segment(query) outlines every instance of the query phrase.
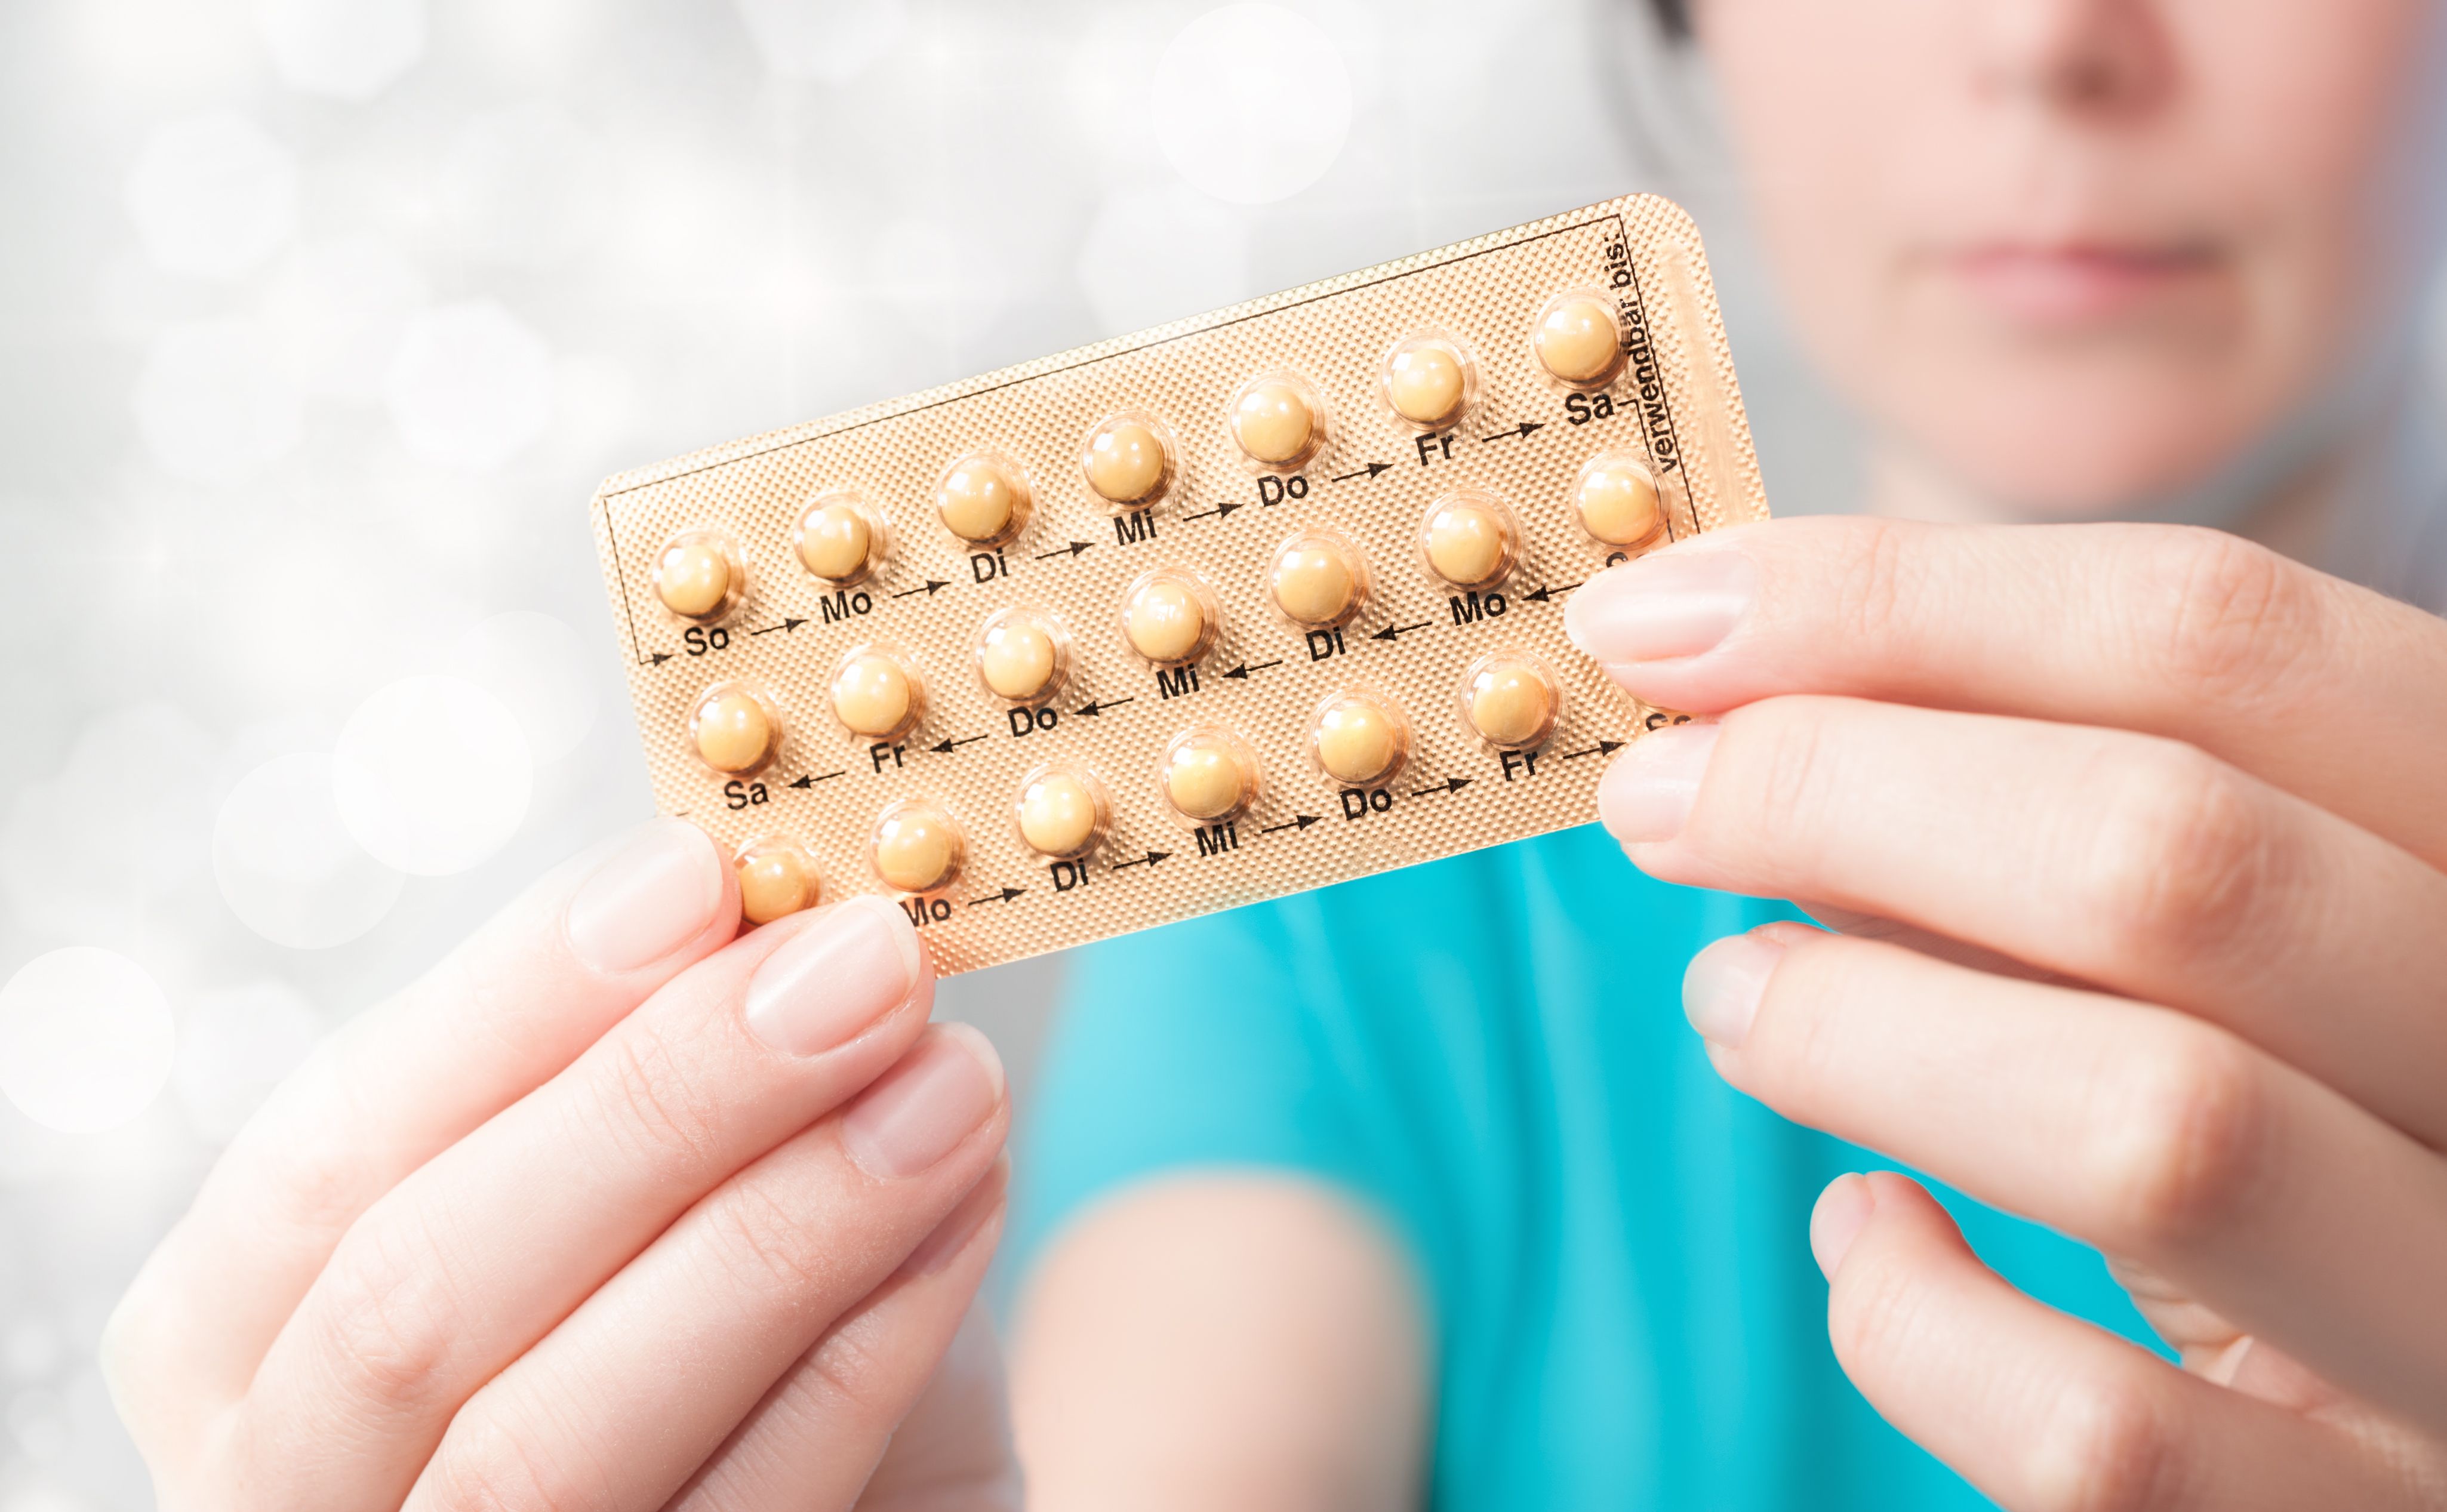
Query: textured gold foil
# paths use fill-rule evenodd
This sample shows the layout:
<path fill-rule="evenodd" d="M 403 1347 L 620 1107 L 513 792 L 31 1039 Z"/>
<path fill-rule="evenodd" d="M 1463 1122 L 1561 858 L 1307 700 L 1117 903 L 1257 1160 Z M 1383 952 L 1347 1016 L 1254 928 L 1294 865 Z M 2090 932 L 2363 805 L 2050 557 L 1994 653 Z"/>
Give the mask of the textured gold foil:
<path fill-rule="evenodd" d="M 957 973 L 1582 823 L 1610 752 L 1669 718 L 1617 690 L 1562 633 L 1567 592 L 1623 553 L 1581 530 L 1570 493 L 1582 464 L 1607 448 L 1646 458 L 1666 515 L 1662 541 L 1767 516 L 1763 489 L 1700 240 L 1678 206 L 1646 195 L 1622 198 L 811 424 L 723 445 L 608 480 L 591 509 L 660 810 L 697 822 L 730 850 L 760 836 L 793 837 L 821 868 L 827 899 L 886 889 L 872 865 L 878 816 L 895 802 L 939 804 L 962 826 L 966 857 L 954 882 L 929 897 L 902 897 L 941 973 Z M 1420 529 L 1432 502 L 1458 488 L 1493 492 L 1520 523 L 1520 557 L 1504 580 L 1474 595 L 1448 592 L 1420 560 Z M 1122 633 L 1125 589 L 1154 568 L 1181 569 L 1215 588 L 1222 633 L 1194 667 L 1166 671 L 1133 654 Z M 1343 790 L 1316 765 L 1309 727 L 1321 699 L 1349 687 L 1392 702 L 1408 720 L 1408 755 L 1382 791 Z M 1167 742 L 1193 726 L 1235 730 L 1259 759 L 1257 801 L 1230 823 L 1196 826 L 1165 803 L 1158 778 Z M 1464 722 L 1465 678 L 1484 655 L 1527 652 L 1563 683 L 1563 718 L 1535 752 L 1496 751 Z M 1300 529 L 1329 530 L 1358 548 L 1371 585 L 1361 614 L 1340 629 L 1304 631 L 1272 602 L 1271 558 Z M 925 679 L 923 723 L 893 747 L 856 740 L 834 720 L 827 687 L 844 652 L 866 642 L 901 647 Z M 1227 422 L 1234 394 L 1252 375 L 1298 372 L 1323 400 L 1324 447 L 1294 475 L 1261 471 L 1235 445 Z M 1019 537 L 996 551 L 971 551 L 936 518 L 935 490 L 949 464 L 977 451 L 1007 457 L 1026 472 L 1034 505 Z M 1475 362 L 1470 407 L 1449 431 L 1424 434 L 1393 411 L 1381 382 L 1384 354 L 1413 332 L 1451 333 Z M 1068 638 L 1069 676 L 1040 709 L 993 697 L 976 669 L 980 622 L 1010 607 L 1049 614 Z M 1602 390 L 1575 391 L 1538 367 L 1531 331 L 1551 298 L 1572 291 L 1602 291 L 1623 325 L 1623 362 Z M 1014 813 L 1023 778 L 1049 761 L 1093 773 L 1110 804 L 1093 851 L 1078 860 L 1050 860 L 1023 844 Z M 1179 446 L 1175 470 L 1152 509 L 1118 508 L 1088 488 L 1079 457 L 1096 425 L 1125 412 L 1157 416 Z M 756 688 L 784 716 L 780 752 L 751 779 L 724 778 L 697 760 L 688 722 L 706 689 L 728 682 Z M 809 575 L 794 547 L 809 501 L 845 489 L 883 512 L 892 547 L 871 577 L 840 591 Z M 654 595 L 654 567 L 665 544 L 690 531 L 719 531 L 745 558 L 747 591 L 713 625 L 679 618 Z"/>

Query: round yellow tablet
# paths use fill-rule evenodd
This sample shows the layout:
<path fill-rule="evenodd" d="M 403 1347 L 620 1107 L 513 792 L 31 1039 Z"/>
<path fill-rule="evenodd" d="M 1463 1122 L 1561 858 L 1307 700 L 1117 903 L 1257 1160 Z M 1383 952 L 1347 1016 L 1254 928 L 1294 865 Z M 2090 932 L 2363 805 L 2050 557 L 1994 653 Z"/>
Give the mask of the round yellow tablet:
<path fill-rule="evenodd" d="M 716 614 L 732 592 L 732 573 L 727 556 L 716 543 L 704 540 L 680 540 L 664 549 L 654 570 L 654 587 L 663 603 L 675 614 L 693 618 Z"/>
<path fill-rule="evenodd" d="M 1086 471 L 1091 487 L 1102 498 L 1115 504 L 1132 505 L 1146 503 L 1161 491 L 1169 468 L 1169 460 L 1163 439 L 1148 425 L 1135 419 L 1116 418 L 1100 426 L 1090 439 L 1086 455 Z"/>
<path fill-rule="evenodd" d="M 1312 449 L 1318 421 L 1312 401 L 1300 387 L 1285 379 L 1265 379 L 1247 386 L 1235 402 L 1231 424 L 1237 443 L 1249 457 L 1262 464 L 1290 466 L 1303 461 Z"/>
<path fill-rule="evenodd" d="M 963 854 L 963 841 L 956 822 L 941 808 L 925 802 L 905 802 L 890 808 L 880 821 L 874 837 L 873 859 L 877 874 L 887 886 L 903 893 L 927 893 L 947 885 L 958 872 Z"/>
<path fill-rule="evenodd" d="M 781 837 L 768 837 L 751 842 L 738 853 L 735 863 L 744 918 L 760 925 L 816 905 L 821 896 L 821 881 L 812 858 L 796 842 Z"/>
<path fill-rule="evenodd" d="M 1398 414 L 1414 425 L 1439 429 L 1458 419 L 1466 392 L 1464 365 L 1459 356 L 1441 341 L 1413 341 L 1394 351 L 1388 366 L 1386 379 L 1388 400 Z"/>
<path fill-rule="evenodd" d="M 1538 359 L 1549 373 L 1568 384 L 1592 384 L 1606 377 L 1615 366 L 1620 347 L 1620 331 L 1612 313 L 1598 298 L 1575 295 L 1559 301 L 1546 312 L 1536 329 L 1533 342 Z"/>
<path fill-rule="evenodd" d="M 1295 623 L 1312 628 L 1338 624 L 1348 619 L 1357 608 L 1362 587 L 1356 553 L 1337 539 L 1311 533 L 1289 538 L 1276 552 L 1272 564 L 1271 589 L 1277 606 Z"/>
<path fill-rule="evenodd" d="M 1018 822 L 1023 841 L 1038 854 L 1056 859 L 1072 859 L 1085 852 L 1092 842 L 1102 817 L 1097 795 L 1085 779 L 1072 771 L 1057 768 L 1040 773 L 1025 784 L 1018 803 Z"/>
<path fill-rule="evenodd" d="M 1038 698 L 1053 690 L 1057 665 L 1057 647 L 1047 628 L 1030 619 L 1010 619 L 989 626 L 979 645 L 979 667 L 986 684 L 996 695 L 1018 703 Z"/>
<path fill-rule="evenodd" d="M 1198 821 L 1217 821 L 1237 813 L 1246 802 L 1248 771 L 1240 754 L 1222 736 L 1202 734 L 1177 741 L 1167 754 L 1164 776 L 1165 795 L 1173 807 L 1186 816 Z"/>
<path fill-rule="evenodd" d="M 713 690 L 700 702 L 692 719 L 692 736 L 699 757 L 714 771 L 729 774 L 750 773 L 766 765 L 780 743 L 777 724 L 763 702 L 743 689 L 731 687 Z"/>
<path fill-rule="evenodd" d="M 1524 748 L 1543 743 L 1553 728 L 1561 697 L 1549 675 L 1533 663 L 1521 659 L 1497 657 L 1482 663 L 1471 675 L 1466 693 L 1468 720 L 1482 737 L 1498 747 Z"/>
<path fill-rule="evenodd" d="M 1312 730 L 1313 748 L 1327 774 L 1347 786 L 1363 787 L 1382 783 L 1401 765 L 1406 743 L 1401 723 L 1389 708 L 1373 697 L 1348 696 L 1334 700 L 1318 712 Z"/>
<path fill-rule="evenodd" d="M 993 545 L 1011 539 L 1024 522 L 1027 501 L 1024 485 L 1011 467 L 996 458 L 977 453 L 958 460 L 944 475 L 937 490 L 937 509 L 943 523 L 953 534 L 973 544 Z"/>
<path fill-rule="evenodd" d="M 1148 660 L 1162 665 L 1175 665 L 1195 659 L 1211 637 L 1205 607 L 1189 585 L 1166 576 L 1140 583 L 1130 594 L 1125 608 L 1125 632 L 1131 648 Z"/>
<path fill-rule="evenodd" d="M 818 577 L 846 584 L 869 572 L 878 540 L 867 512 L 852 500 L 835 499 L 811 508 L 802 522 L 796 550 L 805 568 Z"/>
<path fill-rule="evenodd" d="M 1655 534 L 1663 521 L 1657 487 L 1648 469 L 1635 459 L 1611 453 L 1598 456 L 1582 471 L 1574 491 L 1574 506 L 1584 527 L 1593 539 L 1610 545 L 1635 545 Z"/>
<path fill-rule="evenodd" d="M 1493 501 L 1465 495 L 1442 500 L 1431 512 L 1424 537 L 1424 552 L 1431 569 L 1447 582 L 1466 590 L 1484 587 L 1502 577 L 1510 566 L 1513 550 L 1513 529 L 1504 512 Z"/>
<path fill-rule="evenodd" d="M 830 691 L 833 709 L 844 726 L 855 735 L 877 741 L 891 740 L 907 731 L 916 722 L 917 681 L 899 657 L 871 650 L 849 657 L 835 673 Z"/>

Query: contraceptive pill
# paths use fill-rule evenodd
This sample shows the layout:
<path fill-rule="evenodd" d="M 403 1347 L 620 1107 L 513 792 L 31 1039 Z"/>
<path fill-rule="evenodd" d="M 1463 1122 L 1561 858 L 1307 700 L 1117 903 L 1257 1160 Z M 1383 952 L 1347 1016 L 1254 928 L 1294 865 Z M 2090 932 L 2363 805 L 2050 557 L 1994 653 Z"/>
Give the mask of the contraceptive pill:
<path fill-rule="evenodd" d="M 751 925 L 760 925 L 815 906 L 822 898 L 820 867 L 803 842 L 787 835 L 765 835 L 743 845 L 733 859 L 743 918 Z"/>
<path fill-rule="evenodd" d="M 1563 634 L 1563 609 L 1575 588 L 1626 555 L 1766 516 L 1764 496 L 1697 231 L 1666 201 L 1635 196 L 623 475 L 598 492 L 592 520 L 659 809 L 706 827 L 734 859 L 743 919 L 758 923 L 864 893 L 888 898 L 909 917 L 938 972 L 956 973 L 1588 822 L 1612 754 L 1679 717 L 1625 695 Z"/>

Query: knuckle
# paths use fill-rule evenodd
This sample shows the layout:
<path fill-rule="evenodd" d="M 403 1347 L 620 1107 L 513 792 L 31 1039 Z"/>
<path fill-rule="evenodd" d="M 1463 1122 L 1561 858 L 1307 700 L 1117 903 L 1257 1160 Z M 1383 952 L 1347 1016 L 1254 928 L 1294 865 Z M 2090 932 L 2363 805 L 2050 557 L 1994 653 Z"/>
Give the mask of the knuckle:
<path fill-rule="evenodd" d="M 2108 1078 L 2102 1105 L 2086 1124 L 2096 1131 L 2094 1156 L 2102 1226 L 2117 1235 L 2117 1246 L 2148 1257 L 2195 1246 L 2224 1230 L 2251 1192 L 2269 1122 L 2267 1084 L 2252 1052 L 2239 1041 L 2206 1026 L 2183 1023 L 2165 1026 L 2160 1042 L 2121 1059 Z"/>
<path fill-rule="evenodd" d="M 2146 757 L 2122 763 L 2102 788 L 2091 899 L 2094 927 L 2118 959 L 2197 960 L 2221 953 L 2246 934 L 2246 904 L 2267 881 L 2277 862 L 2265 803 L 2246 779 L 2191 747 L 2154 742 Z"/>
<path fill-rule="evenodd" d="M 860 1337 L 857 1329 L 836 1329 L 805 1356 L 797 1372 L 796 1390 L 827 1407 L 826 1418 L 862 1417 L 881 1406 L 896 1375 L 891 1363 Z"/>
<path fill-rule="evenodd" d="M 1918 600 L 1910 581 L 1908 538 L 1892 520 L 1856 520 L 1857 532 L 1839 577 L 1838 626 L 1864 645 L 1879 645 L 1904 627 L 1910 606 Z"/>
<path fill-rule="evenodd" d="M 2017 1503 L 2039 1512 L 2139 1512 L 2178 1503 L 2176 1456 L 2156 1392 L 2131 1371 L 2119 1370 L 2067 1385 L 2027 1443 L 2022 1471 L 2027 1496 Z"/>
<path fill-rule="evenodd" d="M 594 1106 L 610 1140 L 646 1166 L 680 1180 L 703 1174 L 718 1162 L 723 1139 L 721 1101 L 707 1079 L 694 1074 L 685 1048 L 673 1043 L 668 1030 L 642 1014 L 606 1042 L 605 1094 Z"/>
<path fill-rule="evenodd" d="M 2305 633 L 2317 606 L 2299 569 L 2276 552 L 2220 531 L 2180 528 L 2172 532 L 2153 573 L 2159 580 L 2139 597 L 2150 616 L 2144 639 L 2178 692 L 2220 702 L 2265 696 L 2317 639 Z"/>
<path fill-rule="evenodd" d="M 384 1225 L 355 1232 L 316 1287 L 328 1290 L 319 1304 L 323 1354 L 337 1382 L 359 1408 L 379 1422 L 431 1414 L 446 1403 L 451 1366 L 465 1321 L 452 1280 L 438 1257 Z"/>
<path fill-rule="evenodd" d="M 1745 827 L 1755 826 L 1762 844 L 1786 857 L 1806 856 L 1816 851 L 1811 840 L 1824 825 L 1831 779 L 1828 729 L 1821 707 L 1808 700 L 1781 699 L 1755 706 L 1727 720 L 1727 744 L 1737 757 L 1736 784 L 1741 790 L 1737 809 L 1749 811 Z"/>

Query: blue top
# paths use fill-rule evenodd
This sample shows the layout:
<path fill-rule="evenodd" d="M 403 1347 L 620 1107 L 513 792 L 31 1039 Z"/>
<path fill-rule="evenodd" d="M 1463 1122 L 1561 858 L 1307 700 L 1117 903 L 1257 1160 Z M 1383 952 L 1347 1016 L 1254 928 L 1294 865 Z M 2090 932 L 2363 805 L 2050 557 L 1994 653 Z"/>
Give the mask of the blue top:
<path fill-rule="evenodd" d="M 1023 1263 L 1068 1216 L 1127 1182 L 1187 1168 L 1275 1168 L 1327 1181 L 1371 1206 L 1408 1247 L 1429 1295 L 1437 1416 L 1431 1503 L 1449 1509 L 1683 1508 L 1907 1512 L 1989 1503 L 1885 1424 L 1841 1375 L 1826 1338 L 1825 1286 L 1807 1247 L 1807 1219 L 1818 1191 L 1838 1173 L 1890 1163 L 1784 1120 L 1722 1084 L 1679 1010 L 1681 970 L 1698 947 L 1790 910 L 1649 880 L 1594 825 L 1137 935 L 1085 952 L 1039 1082 L 1020 1157 L 1016 1245 Z M 2092 1250 L 1939 1189 L 1982 1257 L 2038 1297 L 2146 1342 L 2148 1330 Z"/>

